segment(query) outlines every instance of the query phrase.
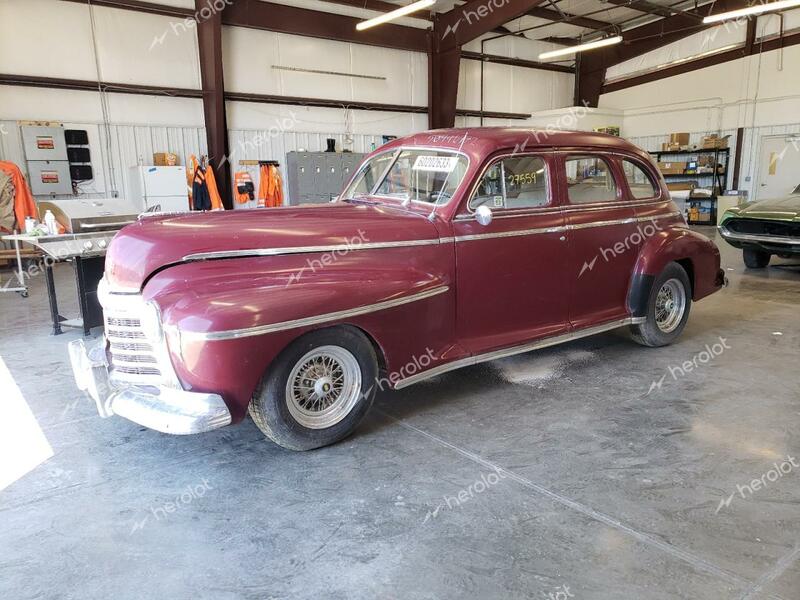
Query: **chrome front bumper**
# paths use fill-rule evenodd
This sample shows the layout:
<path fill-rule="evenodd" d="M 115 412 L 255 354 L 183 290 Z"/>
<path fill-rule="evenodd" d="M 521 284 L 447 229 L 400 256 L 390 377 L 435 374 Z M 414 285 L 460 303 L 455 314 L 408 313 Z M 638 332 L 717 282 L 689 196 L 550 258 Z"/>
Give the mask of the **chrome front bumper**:
<path fill-rule="evenodd" d="M 216 394 L 192 392 L 165 387 L 126 385 L 117 384 L 111 380 L 105 350 L 105 338 L 98 343 L 87 347 L 82 339 L 69 342 L 68 349 L 76 384 L 95 401 L 99 415 L 104 418 L 116 414 L 143 426 L 165 433 L 181 435 L 205 432 L 231 424 L 231 415 L 221 396 Z"/>
<path fill-rule="evenodd" d="M 749 243 L 795 247 L 800 250 L 800 239 L 794 238 L 762 234 L 747 234 L 734 232 L 728 229 L 724 225 L 719 225 L 718 230 L 723 238 L 728 241 L 743 243 Z"/>

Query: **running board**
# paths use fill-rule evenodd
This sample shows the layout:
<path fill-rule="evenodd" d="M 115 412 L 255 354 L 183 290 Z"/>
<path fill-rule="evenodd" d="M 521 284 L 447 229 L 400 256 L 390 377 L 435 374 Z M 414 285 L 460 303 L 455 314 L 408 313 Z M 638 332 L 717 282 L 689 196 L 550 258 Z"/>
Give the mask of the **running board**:
<path fill-rule="evenodd" d="M 646 317 L 632 317 L 595 326 L 540 340 L 519 346 L 494 351 L 461 359 L 435 367 L 400 380 L 395 384 L 394 389 L 401 389 L 419 382 L 453 370 L 519 354 L 548 347 L 617 329 L 629 325 L 645 323 Z"/>

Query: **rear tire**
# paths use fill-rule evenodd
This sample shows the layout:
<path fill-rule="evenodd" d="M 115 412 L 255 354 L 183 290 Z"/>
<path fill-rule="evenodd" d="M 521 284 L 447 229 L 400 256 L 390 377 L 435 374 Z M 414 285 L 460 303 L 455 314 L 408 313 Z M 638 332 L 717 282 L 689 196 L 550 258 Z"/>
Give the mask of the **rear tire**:
<path fill-rule="evenodd" d="M 260 430 L 270 439 L 284 448 L 301 451 L 323 447 L 344 439 L 354 431 L 369 410 L 375 395 L 378 370 L 377 359 L 373 346 L 363 333 L 352 327 L 343 326 L 311 332 L 297 339 L 281 353 L 269 368 L 256 391 L 249 407 L 251 417 Z"/>
<path fill-rule="evenodd" d="M 743 248 L 743 256 L 744 262 L 747 268 L 755 268 L 753 269 L 765 268 L 769 263 L 771 258 L 771 254 L 763 251 L 749 248 Z"/>
<path fill-rule="evenodd" d="M 691 285 L 688 275 L 680 264 L 673 262 L 668 264 L 655 280 L 650 292 L 647 305 L 647 314 L 643 323 L 631 326 L 631 333 L 633 340 L 642 345 L 650 347 L 658 347 L 670 344 L 681 334 L 688 319 L 691 305 Z"/>

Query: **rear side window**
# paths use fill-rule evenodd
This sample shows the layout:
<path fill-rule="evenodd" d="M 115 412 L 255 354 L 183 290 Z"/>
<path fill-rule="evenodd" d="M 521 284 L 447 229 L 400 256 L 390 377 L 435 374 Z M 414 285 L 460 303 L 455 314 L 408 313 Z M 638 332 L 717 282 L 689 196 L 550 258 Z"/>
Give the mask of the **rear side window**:
<path fill-rule="evenodd" d="M 542 158 L 535 156 L 519 156 L 501 160 L 490 167 L 481 180 L 475 193 L 468 206 L 474 210 L 483 204 L 493 209 L 508 209 L 531 208 L 547 206 L 549 202 L 546 165 Z"/>
<path fill-rule="evenodd" d="M 574 204 L 591 203 L 613 201 L 617 200 L 617 188 L 610 165 L 604 158 L 597 156 L 571 156 L 566 159 L 566 170 L 569 201 Z"/>
<path fill-rule="evenodd" d="M 632 197 L 636 199 L 644 199 L 656 197 L 658 194 L 658 189 L 650 176 L 642 167 L 631 161 L 624 159 L 622 162 L 624 172 Z"/>

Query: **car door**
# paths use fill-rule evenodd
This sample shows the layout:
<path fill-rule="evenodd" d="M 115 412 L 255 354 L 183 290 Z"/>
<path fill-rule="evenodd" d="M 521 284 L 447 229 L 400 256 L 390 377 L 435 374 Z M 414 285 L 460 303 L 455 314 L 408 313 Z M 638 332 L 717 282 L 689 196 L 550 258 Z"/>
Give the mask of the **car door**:
<path fill-rule="evenodd" d="M 453 222 L 456 254 L 457 304 L 457 328 L 460 342 L 469 352 L 476 354 L 563 332 L 568 329 L 565 270 L 567 257 L 563 215 L 553 185 L 554 166 L 552 153 L 526 153 L 497 156 L 487 165 Z M 492 220 L 487 224 L 478 223 L 478 207 L 489 207 Z"/>
<path fill-rule="evenodd" d="M 628 316 L 627 295 L 631 276 L 641 242 L 635 210 L 622 184 L 623 177 L 614 155 L 600 151 L 577 150 L 573 152 L 559 153 L 559 172 L 562 183 L 560 187 L 568 232 L 568 255 L 569 321 L 576 330 Z"/>

